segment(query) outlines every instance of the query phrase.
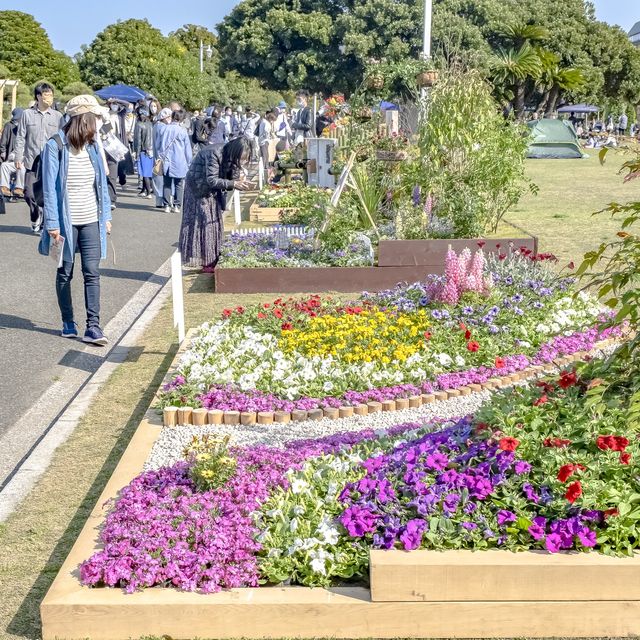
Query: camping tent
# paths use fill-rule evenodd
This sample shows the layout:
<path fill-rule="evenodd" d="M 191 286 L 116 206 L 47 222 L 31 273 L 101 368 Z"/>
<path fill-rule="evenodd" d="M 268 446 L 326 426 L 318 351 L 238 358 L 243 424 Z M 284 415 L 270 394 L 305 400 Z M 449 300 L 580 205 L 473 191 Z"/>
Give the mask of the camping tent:
<path fill-rule="evenodd" d="M 122 84 L 117 84 L 112 86 L 106 87 L 95 92 L 101 99 L 105 100 L 114 99 L 126 102 L 135 103 L 146 98 L 148 94 L 144 91 L 134 86 L 130 86 Z"/>
<path fill-rule="evenodd" d="M 527 154 L 527 158 L 548 159 L 577 159 L 583 157 L 575 130 L 569 125 L 560 120 L 544 119 L 529 122 L 528 126 L 531 132 L 531 140 Z"/>

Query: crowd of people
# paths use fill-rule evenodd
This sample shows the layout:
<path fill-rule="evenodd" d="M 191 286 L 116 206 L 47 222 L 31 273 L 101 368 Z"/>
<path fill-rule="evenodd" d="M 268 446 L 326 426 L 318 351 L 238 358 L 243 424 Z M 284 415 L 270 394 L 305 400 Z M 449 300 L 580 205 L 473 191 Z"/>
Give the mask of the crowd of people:
<path fill-rule="evenodd" d="M 26 109 L 14 109 L 0 136 L 0 190 L 4 201 L 24 199 L 28 206 L 32 231 L 40 237 L 39 250 L 43 255 L 57 255 L 56 291 L 62 322 L 61 336 L 68 338 L 80 337 L 70 293 L 76 254 L 80 254 L 85 296 L 86 326 L 82 341 L 101 346 L 109 343 L 100 326 L 100 286 L 99 263 L 107 254 L 107 236 L 111 233 L 112 213 L 125 186 L 134 181 L 140 198 L 155 200 L 155 207 L 163 213 L 183 213 L 179 244 L 184 263 L 212 271 L 218 261 L 223 235 L 223 217 L 228 193 L 234 190 L 245 191 L 255 186 L 248 178 L 250 164 L 262 160 L 267 179 L 274 152 L 303 144 L 316 133 L 307 91 L 298 91 L 293 110 L 284 101 L 262 114 L 250 107 L 212 106 L 190 114 L 176 101 L 163 106 L 152 95 L 134 104 L 114 98 L 101 105 L 93 95 L 81 95 L 71 99 L 62 111 L 55 102 L 53 86 L 42 82 L 35 87 L 33 103 Z"/>

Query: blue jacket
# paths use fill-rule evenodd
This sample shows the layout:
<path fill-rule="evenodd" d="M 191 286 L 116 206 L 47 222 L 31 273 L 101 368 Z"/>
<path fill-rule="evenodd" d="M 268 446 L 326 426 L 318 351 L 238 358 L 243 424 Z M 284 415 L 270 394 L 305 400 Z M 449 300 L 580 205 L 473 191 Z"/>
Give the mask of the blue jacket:
<path fill-rule="evenodd" d="M 65 239 L 63 254 L 64 261 L 74 261 L 74 256 L 70 240 L 73 236 L 71 219 L 68 209 L 66 193 L 69 153 L 69 146 L 63 131 L 58 131 L 63 143 L 63 148 L 60 152 L 55 139 L 49 139 L 42 153 L 42 170 L 44 205 L 44 219 L 43 230 L 39 246 L 39 252 L 44 255 L 49 255 L 50 243 L 49 230 L 60 229 L 60 233 Z M 99 225 L 101 242 L 101 259 L 107 258 L 107 241 L 106 222 L 112 221 L 111 206 L 105 169 L 97 144 L 89 144 L 87 150 L 96 174 L 95 188 L 97 196 Z"/>
<path fill-rule="evenodd" d="M 176 178 L 182 178 L 186 177 L 192 158 L 192 149 L 189 135 L 185 128 L 177 124 L 171 124 L 156 128 L 155 140 L 157 145 L 155 154 L 163 160 L 164 175 Z"/>

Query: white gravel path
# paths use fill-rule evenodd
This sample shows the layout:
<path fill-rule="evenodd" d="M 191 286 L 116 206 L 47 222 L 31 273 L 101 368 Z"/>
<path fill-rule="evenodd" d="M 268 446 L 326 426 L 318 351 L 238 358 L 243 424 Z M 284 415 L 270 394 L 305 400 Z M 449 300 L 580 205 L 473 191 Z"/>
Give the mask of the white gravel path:
<path fill-rule="evenodd" d="M 145 465 L 145 471 L 171 465 L 182 459 L 182 452 L 195 435 L 214 434 L 220 436 L 230 434 L 232 445 L 250 446 L 260 444 L 276 447 L 283 447 L 290 441 L 311 438 L 317 438 L 337 433 L 359 431 L 369 428 L 379 429 L 410 422 L 425 423 L 435 418 L 448 419 L 468 415 L 477 411 L 492 395 L 489 391 L 482 392 L 424 405 L 417 409 L 412 409 L 330 420 L 294 422 L 282 424 L 243 426 L 239 425 L 219 425 L 164 427 L 153 447 Z"/>

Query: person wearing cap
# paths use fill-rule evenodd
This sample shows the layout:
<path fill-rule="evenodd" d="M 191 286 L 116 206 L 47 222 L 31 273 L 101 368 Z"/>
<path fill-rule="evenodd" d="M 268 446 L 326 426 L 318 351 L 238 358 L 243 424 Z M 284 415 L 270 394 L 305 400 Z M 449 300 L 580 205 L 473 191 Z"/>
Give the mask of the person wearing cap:
<path fill-rule="evenodd" d="M 274 125 L 274 131 L 278 141 L 277 143 L 276 150 L 280 152 L 288 149 L 292 138 L 292 132 L 289 121 L 289 117 L 287 113 L 287 106 L 286 102 L 282 101 L 278 104 L 277 111 L 277 116 Z"/>
<path fill-rule="evenodd" d="M 160 159 L 159 150 L 164 129 L 171 121 L 172 113 L 170 108 L 164 106 L 156 115 L 154 125 L 154 135 L 153 139 L 154 147 L 154 162 Z M 164 187 L 164 179 L 163 175 L 153 175 L 153 188 L 156 199 L 155 204 L 156 209 L 164 209 L 163 193 Z"/>
<path fill-rule="evenodd" d="M 111 211 L 105 166 L 96 140 L 97 130 L 96 116 L 102 116 L 102 109 L 92 95 L 81 95 L 70 99 L 66 108 L 68 120 L 64 127 L 47 142 L 42 153 L 43 167 L 44 225 L 39 248 L 41 254 L 48 256 L 52 243 L 59 245 L 63 237 L 62 265 L 56 272 L 56 292 L 62 319 L 62 337 L 78 338 L 78 328 L 75 320 L 71 290 L 76 252 L 80 254 L 83 277 L 86 314 L 86 328 L 82 341 L 101 346 L 109 344 L 100 327 L 100 285 L 99 262 L 107 256 L 107 236 L 111 231 Z"/>
<path fill-rule="evenodd" d="M 29 207 L 32 231 L 39 236 L 42 226 L 42 211 L 35 198 L 34 185 L 42 151 L 48 139 L 59 130 L 62 123 L 62 114 L 53 108 L 54 100 L 54 94 L 53 87 L 47 83 L 39 83 L 34 90 L 35 103 L 23 112 L 19 122 L 16 134 L 15 153 L 15 165 L 17 169 L 25 168 L 24 194 L 26 203 Z"/>
<path fill-rule="evenodd" d="M 20 108 L 15 108 L 12 112 L 12 119 L 4 125 L 0 139 L 0 159 L 2 162 L 0 169 L 0 190 L 3 196 L 9 198 L 13 196 L 22 198 L 24 194 L 24 185 L 25 169 L 23 165 L 19 170 L 15 164 L 15 152 L 16 136 L 19 122 L 24 110 Z M 11 188 L 11 181 L 14 177 L 14 182 L 13 191 Z"/>

